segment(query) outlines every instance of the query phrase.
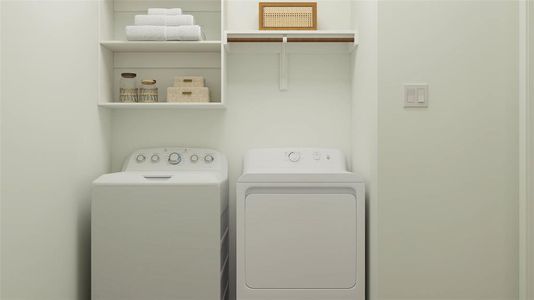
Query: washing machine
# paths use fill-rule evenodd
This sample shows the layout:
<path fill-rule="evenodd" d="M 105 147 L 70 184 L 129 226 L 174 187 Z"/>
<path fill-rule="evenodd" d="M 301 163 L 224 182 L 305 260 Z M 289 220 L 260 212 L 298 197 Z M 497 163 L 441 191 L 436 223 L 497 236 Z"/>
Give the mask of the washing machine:
<path fill-rule="evenodd" d="M 172 299 L 205 300 L 225 299 L 228 289 L 228 202 L 227 161 L 223 154 L 210 149 L 168 147 L 137 150 L 128 157 L 121 172 L 103 175 L 94 182 L 92 190 L 92 262 L 91 291 L 93 300 L 115 300 L 119 299 L 140 300 L 167 300 Z"/>
<path fill-rule="evenodd" d="M 360 176 L 347 171 L 344 155 L 339 150 L 329 149 L 289 148 L 285 149 L 255 149 L 248 152 L 244 160 L 243 174 L 238 180 L 236 194 L 236 300 L 291 300 L 295 299 L 322 300 L 365 300 L 365 199 L 364 182 Z"/>

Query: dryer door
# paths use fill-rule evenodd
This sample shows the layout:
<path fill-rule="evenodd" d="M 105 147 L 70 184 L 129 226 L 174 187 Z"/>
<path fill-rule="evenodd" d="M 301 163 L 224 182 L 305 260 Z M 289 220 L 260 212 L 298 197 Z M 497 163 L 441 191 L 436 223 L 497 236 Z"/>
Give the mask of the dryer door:
<path fill-rule="evenodd" d="M 354 287 L 356 283 L 356 220 L 357 212 L 356 197 L 351 194 L 251 194 L 246 197 L 245 206 L 245 276 L 248 287 L 255 289 L 346 289 Z"/>

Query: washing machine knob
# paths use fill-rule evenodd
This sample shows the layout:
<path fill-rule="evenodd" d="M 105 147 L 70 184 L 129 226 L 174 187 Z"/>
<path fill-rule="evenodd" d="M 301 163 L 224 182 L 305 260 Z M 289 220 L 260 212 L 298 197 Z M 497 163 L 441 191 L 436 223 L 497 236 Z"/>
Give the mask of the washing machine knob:
<path fill-rule="evenodd" d="M 207 163 L 209 163 L 213 162 L 214 158 L 212 155 L 208 154 L 206 156 L 205 154 L 204 161 Z"/>
<path fill-rule="evenodd" d="M 196 154 L 194 154 L 190 156 L 190 161 L 194 163 L 198 162 L 199 158 L 200 157 Z"/>
<path fill-rule="evenodd" d="M 145 161 L 146 159 L 145 155 L 141 154 L 138 154 L 136 157 L 136 159 L 137 163 L 141 163 Z"/>
<path fill-rule="evenodd" d="M 155 163 L 159 161 L 160 159 L 159 155 L 157 154 L 153 154 L 151 157 L 151 161 Z"/>
<path fill-rule="evenodd" d="M 173 153 L 170 153 L 168 160 L 169 163 L 173 165 L 176 165 L 180 163 L 182 159 L 180 154 L 176 152 L 171 152 Z"/>
<path fill-rule="evenodd" d="M 288 155 L 289 160 L 292 162 L 296 162 L 300 160 L 300 153 L 296 152 L 290 152 Z"/>

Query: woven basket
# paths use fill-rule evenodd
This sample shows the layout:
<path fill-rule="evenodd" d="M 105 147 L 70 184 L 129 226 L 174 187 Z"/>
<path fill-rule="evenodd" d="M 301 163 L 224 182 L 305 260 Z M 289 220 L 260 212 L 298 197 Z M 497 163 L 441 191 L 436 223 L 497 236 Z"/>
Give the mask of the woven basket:
<path fill-rule="evenodd" d="M 317 2 L 294 2 L 289 3 L 285 2 L 259 2 L 259 30 L 317 30 Z"/>
<path fill-rule="evenodd" d="M 158 88 L 140 88 L 139 91 L 138 102 L 143 103 L 154 103 L 158 102 Z"/>
<path fill-rule="evenodd" d="M 120 88 L 120 102 L 127 103 L 139 102 L 138 101 L 138 89 L 136 88 L 130 88 L 128 89 L 124 88 Z"/>
<path fill-rule="evenodd" d="M 209 88 L 205 87 L 169 87 L 167 90 L 167 102 L 177 102 L 194 103 L 192 102 L 199 103 L 205 103 L 210 102 L 209 93 Z"/>
<path fill-rule="evenodd" d="M 205 85 L 205 81 L 204 77 L 200 76 L 177 76 L 179 77 L 175 77 L 174 86 L 175 87 L 204 87 Z"/>

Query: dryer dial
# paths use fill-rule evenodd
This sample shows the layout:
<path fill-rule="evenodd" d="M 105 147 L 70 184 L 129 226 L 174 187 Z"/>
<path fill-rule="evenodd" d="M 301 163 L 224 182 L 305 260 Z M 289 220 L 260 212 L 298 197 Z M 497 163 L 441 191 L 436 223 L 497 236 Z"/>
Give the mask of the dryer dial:
<path fill-rule="evenodd" d="M 205 154 L 204 160 L 206 163 L 210 163 L 213 162 L 214 158 L 211 154 L 207 154 L 206 156 Z"/>
<path fill-rule="evenodd" d="M 169 156 L 168 161 L 171 165 L 175 165 L 179 164 L 182 160 L 182 159 L 180 154 L 176 152 L 171 152 Z"/>

